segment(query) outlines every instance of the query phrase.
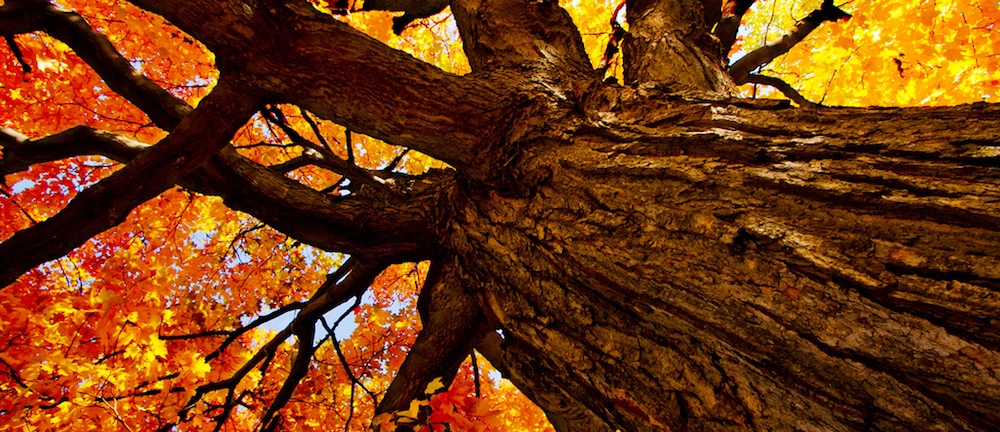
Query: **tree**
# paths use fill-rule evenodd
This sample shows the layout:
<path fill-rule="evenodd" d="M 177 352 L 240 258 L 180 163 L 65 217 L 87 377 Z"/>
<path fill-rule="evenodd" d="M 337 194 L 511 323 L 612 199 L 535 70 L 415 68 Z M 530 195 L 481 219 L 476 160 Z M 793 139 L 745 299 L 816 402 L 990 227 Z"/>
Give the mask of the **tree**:
<path fill-rule="evenodd" d="M 440 430 L 452 412 L 485 416 L 497 414 L 437 389 L 449 386 L 473 349 L 486 358 L 544 411 L 555 430 L 986 430 L 999 423 L 1000 195 L 1000 109 L 985 102 L 938 108 L 830 108 L 816 105 L 794 88 L 774 61 L 825 23 L 851 17 L 830 1 L 821 1 L 783 36 L 728 63 L 742 19 L 754 1 L 625 0 L 623 26 L 616 10 L 596 70 L 570 15 L 554 1 L 449 2 L 470 72 L 457 75 L 385 45 L 337 18 L 357 6 L 295 1 L 133 1 L 131 6 L 80 6 L 77 14 L 38 0 L 16 0 L 0 7 L 11 63 L 54 79 L 36 83 L 37 98 L 49 84 L 72 90 L 59 105 L 20 104 L 26 114 L 5 118 L 2 172 L 9 175 L 0 279 L 7 311 L 1 369 L 10 398 L 0 417 L 74 414 L 74 398 L 88 396 L 126 428 L 115 402 L 145 397 L 141 429 L 197 428 L 213 420 L 239 428 L 308 428 L 309 395 L 332 384 L 317 378 L 334 354 L 316 329 L 334 335 L 326 315 L 370 290 L 388 290 L 378 279 L 407 277 L 419 291 L 419 322 L 400 321 L 414 342 L 380 341 L 382 349 L 407 354 L 399 364 L 368 363 L 368 369 L 399 369 L 379 399 L 349 369 L 335 377 L 369 393 L 375 426 L 387 430 L 431 423 Z M 781 100 L 740 98 L 737 84 L 771 85 L 800 106 Z M 273 335 L 249 332 L 274 314 L 297 310 L 289 326 Z M 165 29 L 124 57 L 115 42 L 150 27 Z M 410 150 L 410 164 L 365 165 L 364 157 L 391 159 L 394 150 L 368 138 Z M 126 134 L 63 123 L 63 118 L 108 118 Z M 55 178 L 64 193 L 19 197 L 18 189 Z M 112 370 L 141 362 L 149 367 L 128 385 L 115 382 Z M 882 66 L 893 74 L 918 69 L 901 53 Z M 392 308 L 369 310 L 361 325 L 382 326 Z M 66 377 L 84 369 L 106 378 L 69 385 Z M 38 349 L 34 336 L 57 339 L 66 349 Z M 979 5 L 984 24 L 996 19 L 995 5 Z M 392 265 L 428 261 L 426 273 Z M 385 5 L 419 19 L 429 11 Z M 62 366 L 62 359 L 89 355 L 92 362 Z M 29 54 L 65 48 L 79 57 Z M 612 78 L 620 47 L 621 85 Z M 49 262 L 69 254 L 73 268 Z M 348 347 L 333 345 L 341 363 Z"/>

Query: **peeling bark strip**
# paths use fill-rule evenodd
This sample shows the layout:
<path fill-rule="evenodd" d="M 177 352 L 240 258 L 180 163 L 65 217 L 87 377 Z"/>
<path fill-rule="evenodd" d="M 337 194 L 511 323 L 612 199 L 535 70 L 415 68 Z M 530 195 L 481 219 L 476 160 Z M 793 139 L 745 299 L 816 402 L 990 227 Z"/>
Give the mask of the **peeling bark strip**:
<path fill-rule="evenodd" d="M 474 346 L 542 408 L 558 431 L 759 430 L 992 430 L 1000 417 L 1000 135 L 1000 107 L 984 104 L 928 109 L 792 109 L 787 102 L 731 99 L 732 82 L 769 81 L 748 71 L 782 53 L 824 22 L 845 16 L 828 1 L 785 38 L 723 71 L 723 57 L 752 1 L 628 1 L 629 32 L 623 45 L 626 87 L 603 84 L 591 69 L 577 29 L 555 1 L 452 0 L 452 9 L 474 73 L 457 77 L 383 45 L 303 2 L 278 0 L 133 2 L 185 30 L 212 50 L 225 78 L 195 111 L 131 69 L 109 42 L 76 14 L 37 0 L 18 0 L 0 5 L 0 30 L 5 37 L 42 30 L 65 42 L 113 88 L 171 134 L 155 147 L 82 126 L 38 140 L 0 129 L 0 174 L 24 171 L 33 164 L 95 153 L 123 162 L 127 167 L 84 191 L 61 213 L 0 243 L 0 287 L 32 268 L 67 253 L 90 237 L 120 222 L 131 209 L 175 184 L 216 197 L 298 240 L 331 251 L 347 252 L 365 264 L 333 273 L 311 301 L 285 306 L 303 313 L 229 379 L 199 386 L 178 420 L 207 410 L 200 397 L 217 390 L 232 390 L 288 336 L 312 342 L 318 316 L 364 291 L 385 264 L 431 259 L 435 274 L 419 296 L 423 330 L 377 410 L 385 415 L 406 408 L 435 377 L 447 382 Z M 291 103 L 348 129 L 440 158 L 455 168 L 362 185 L 348 197 L 332 197 L 286 178 L 279 171 L 240 157 L 227 143 L 244 121 L 267 104 Z M 308 371 L 313 347 L 305 342 L 276 403 L 260 414 L 266 427 L 277 427 L 281 409 Z M 383 7 L 420 17 L 443 4 L 402 2 Z M 367 176 L 347 160 L 325 166 L 349 175 Z"/>

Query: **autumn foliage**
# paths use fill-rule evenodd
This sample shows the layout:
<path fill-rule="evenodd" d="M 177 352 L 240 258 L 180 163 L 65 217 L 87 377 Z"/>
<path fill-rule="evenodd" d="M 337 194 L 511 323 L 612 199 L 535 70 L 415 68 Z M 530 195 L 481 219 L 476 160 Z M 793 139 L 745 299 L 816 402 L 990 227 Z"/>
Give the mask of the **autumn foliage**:
<path fill-rule="evenodd" d="M 351 257 L 307 246 L 245 214 L 230 209 L 219 199 L 176 187 L 135 208 L 121 224 L 97 236 L 64 257 L 37 267 L 0 292 L 0 430 L 154 430 L 179 424 L 181 430 L 254 430 L 287 379 L 299 342 L 285 326 L 325 280 Z M 830 105 L 945 105 L 995 99 L 1000 93 L 1000 31 L 994 28 L 1000 20 L 996 2 L 948 1 L 858 0 L 841 6 L 852 17 L 824 24 L 786 54 L 753 72 L 782 79 L 809 101 Z M 362 430 L 389 417 L 376 418 L 374 410 L 421 328 L 416 298 L 429 273 L 427 262 L 394 265 L 376 277 L 369 289 L 326 315 L 315 332 L 312 362 L 273 424 L 290 430 Z M 11 35 L 0 51 L 0 126 L 32 139 L 84 126 L 113 133 L 143 145 L 155 143 L 167 134 L 142 111 L 115 92 L 67 44 L 44 32 Z M 231 140 L 240 155 L 329 194 L 349 193 L 357 184 L 321 165 L 300 163 L 311 152 L 330 153 L 361 168 L 414 174 L 448 166 L 427 156 L 354 133 L 294 106 L 273 105 L 261 110 Z M 213 56 L 204 46 L 157 16 L 121 1 L 69 0 L 61 3 L 106 37 L 135 70 L 194 107 L 219 79 Z M 399 414 L 428 430 L 483 431 L 550 430 L 544 415 L 482 358 L 473 354 L 449 388 L 428 388 L 427 396 Z M 71 157 L 29 165 L 6 155 L 0 162 L 3 183 L 0 200 L 0 241 L 57 213 L 80 192 L 122 168 L 120 161 L 100 156 Z M 361 12 L 336 16 L 375 38 L 456 75 L 470 71 L 448 10 L 407 28 L 401 37 L 392 34 L 391 13 Z M 822 2 L 812 1 L 761 0 L 748 11 L 730 56 L 735 61 L 751 50 L 778 40 Z M 563 1 L 583 35 L 593 65 L 606 64 L 608 77 L 621 77 L 620 58 L 606 55 L 614 21 L 628 29 L 617 1 Z M 786 97 L 771 87 L 746 83 L 741 89 L 749 97 Z M 331 4 L 317 0 L 315 7 L 333 12 Z"/>

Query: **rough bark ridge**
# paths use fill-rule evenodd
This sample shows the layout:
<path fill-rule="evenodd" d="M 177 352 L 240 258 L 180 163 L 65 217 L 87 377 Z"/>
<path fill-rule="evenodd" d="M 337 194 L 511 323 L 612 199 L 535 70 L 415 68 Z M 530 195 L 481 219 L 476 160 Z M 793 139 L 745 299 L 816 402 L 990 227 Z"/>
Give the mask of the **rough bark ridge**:
<path fill-rule="evenodd" d="M 5 35 L 42 30 L 66 41 L 115 89 L 171 134 L 154 147 L 84 128 L 33 140 L 5 128 L 0 133 L 3 174 L 74 154 L 104 154 L 128 166 L 81 194 L 63 213 L 0 243 L 2 285 L 119 222 L 129 210 L 175 184 L 214 196 L 310 245 L 353 254 L 352 264 L 333 273 L 274 345 L 293 335 L 309 341 L 319 315 L 365 290 L 380 269 L 393 262 L 432 259 L 435 271 L 420 297 L 423 331 L 378 409 L 386 415 L 405 407 L 437 376 L 449 382 L 462 358 L 477 348 L 543 409 L 559 431 L 750 430 L 988 430 L 1000 422 L 1000 296 L 1000 108 L 984 104 L 934 109 L 797 109 L 784 102 L 734 100 L 722 53 L 751 2 L 629 0 L 624 63 L 627 88 L 605 83 L 591 70 L 576 28 L 554 0 L 450 1 L 474 73 L 455 77 L 377 42 L 302 1 L 133 1 L 195 37 L 214 52 L 224 79 L 194 111 L 130 69 L 109 43 L 77 15 L 44 2 L 23 0 L 0 5 L 0 25 Z M 260 106 L 276 102 L 293 104 L 358 132 L 447 161 L 455 169 L 369 182 L 346 197 L 334 197 L 303 186 L 224 147 L 234 131 Z M 206 392 L 233 388 L 254 365 L 268 361 L 264 350 L 229 380 L 203 385 L 176 421 L 182 422 Z M 309 364 L 299 361 L 263 421 L 272 420 Z M 826 19 L 842 19 L 827 1 L 817 17 L 788 36 L 800 39 Z M 755 61 L 769 61 L 784 46 L 750 54 Z M 79 237 L 69 242 L 46 241 L 71 229 Z M 88 214 L 85 231 L 64 222 Z M 125 193 L 142 174 L 141 195 Z M 344 175 L 391 175 L 346 169 Z M 737 81 L 754 79 L 743 65 Z"/>

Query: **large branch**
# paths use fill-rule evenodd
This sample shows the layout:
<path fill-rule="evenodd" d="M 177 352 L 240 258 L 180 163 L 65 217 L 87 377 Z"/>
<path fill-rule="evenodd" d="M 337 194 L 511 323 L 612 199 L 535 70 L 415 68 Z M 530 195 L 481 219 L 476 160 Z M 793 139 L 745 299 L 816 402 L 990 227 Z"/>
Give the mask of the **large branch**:
<path fill-rule="evenodd" d="M 82 59 L 96 71 L 112 90 L 124 97 L 143 111 L 160 127 L 166 130 L 172 129 L 192 109 L 185 102 L 174 97 L 141 74 L 134 70 L 126 59 L 120 55 L 108 39 L 90 27 L 80 15 L 64 10 L 49 2 L 33 0 L 7 1 L 0 9 L 0 32 L 7 35 L 44 31 L 66 44 Z"/>
<path fill-rule="evenodd" d="M 846 19 L 851 16 L 834 5 L 832 0 L 824 0 L 820 8 L 814 11 L 796 25 L 794 29 L 775 43 L 757 49 L 747 54 L 731 66 L 729 71 L 732 78 L 737 84 L 742 84 L 747 82 L 749 74 L 756 68 L 766 64 L 781 55 L 785 54 L 824 22 Z"/>
<path fill-rule="evenodd" d="M 431 254 L 435 240 L 422 212 L 437 206 L 437 190 L 450 181 L 447 173 L 438 173 L 437 177 L 429 175 L 407 186 L 400 181 L 392 186 L 405 193 L 384 194 L 364 187 L 349 197 L 331 197 L 278 174 L 241 156 L 231 148 L 225 148 L 202 166 L 184 177 L 178 185 L 202 194 L 222 197 L 229 207 L 248 213 L 287 235 L 315 247 L 396 262 L 422 259 Z M 3 158 L 0 162 L 0 175 L 21 171 L 31 165 L 84 155 L 100 155 L 128 165 L 142 153 L 156 148 L 112 134 L 85 127 L 77 127 L 51 136 L 32 140 L 10 129 L 0 128 L 0 143 L 3 147 Z"/>
<path fill-rule="evenodd" d="M 222 80 L 194 112 L 184 119 L 173 132 L 150 151 L 142 154 L 130 165 L 83 191 L 58 214 L 36 225 L 16 233 L 0 245 L 0 256 L 8 257 L 0 265 L 0 286 L 7 286 L 28 270 L 42 263 L 65 255 L 95 235 L 122 222 L 132 209 L 176 184 L 184 174 L 191 172 L 228 144 L 230 138 L 258 108 L 259 101 Z"/>
<path fill-rule="evenodd" d="M 715 29 L 713 34 L 720 40 L 720 53 L 723 58 L 727 58 L 736 40 L 741 22 L 744 15 L 755 2 L 755 0 L 725 0 L 722 4 L 721 16 Z"/>
<path fill-rule="evenodd" d="M 401 221 L 397 218 L 404 213 L 392 209 L 396 203 L 376 197 L 355 197 L 335 203 L 328 197 L 241 157 L 231 149 L 226 149 L 182 181 L 183 186 L 204 194 L 222 196 L 231 207 L 251 214 L 279 230 L 301 241 L 326 250 L 335 250 L 366 256 L 398 256 L 410 254 L 419 246 L 430 244 L 424 235 L 410 236 L 412 232 L 427 234 L 428 230 L 411 218 Z M 61 10 L 45 2 L 28 0 L 21 2 L 9 2 L 0 8 L 0 22 L 5 33 L 13 34 L 41 30 L 46 31 L 63 40 L 100 75 L 110 88 L 140 108 L 161 128 L 170 131 L 192 109 L 185 102 L 168 93 L 130 66 L 105 37 L 93 29 L 77 14 Z M 28 142 L 27 138 L 9 130 L 0 136 L 5 145 L 3 162 L 0 169 L 5 174 L 22 170 L 29 165 L 73 156 L 98 154 L 126 163 L 139 154 L 144 144 L 87 128 L 75 128 L 59 134 Z M 393 229 L 387 227 L 411 227 L 412 231 Z M 407 238 L 403 245 L 390 240 Z M 387 226 L 382 226 L 376 221 L 386 221 Z M 377 209 L 390 209 L 380 214 Z"/>
<path fill-rule="evenodd" d="M 508 108 L 515 96 L 506 88 L 484 78 L 454 76 L 367 36 L 346 24 L 318 11 L 307 2 L 250 1 L 225 1 L 134 1 L 141 7 L 159 14 L 209 47 L 215 53 L 219 70 L 237 72 L 254 86 L 275 96 L 276 100 L 294 103 L 321 117 L 345 126 L 351 130 L 394 144 L 412 148 L 459 167 L 474 165 L 483 143 L 498 141 L 503 131 Z"/>
<path fill-rule="evenodd" d="M 147 144 L 122 137 L 112 133 L 97 130 L 87 127 L 76 127 L 42 138 L 33 140 L 10 128 L 0 127 L 0 145 L 3 157 L 0 161 L 0 177 L 23 171 L 36 164 L 87 155 L 100 155 L 116 161 L 123 162 L 130 160 L 143 151 L 151 147 Z"/>

